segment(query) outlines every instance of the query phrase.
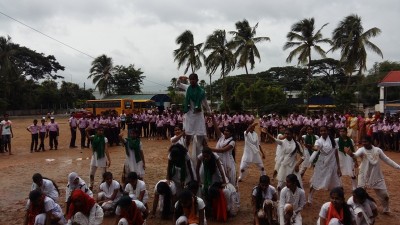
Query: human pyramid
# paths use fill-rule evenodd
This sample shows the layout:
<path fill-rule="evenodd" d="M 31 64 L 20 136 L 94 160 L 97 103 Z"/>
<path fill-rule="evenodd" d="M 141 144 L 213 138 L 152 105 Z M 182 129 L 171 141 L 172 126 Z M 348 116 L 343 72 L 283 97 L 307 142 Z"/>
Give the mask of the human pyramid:
<path fill-rule="evenodd" d="M 26 225 L 45 224 L 50 221 L 56 224 L 102 224 L 103 216 L 116 215 L 115 224 L 145 224 L 147 218 L 159 216 L 163 219 L 173 219 L 175 224 L 206 224 L 208 219 L 224 222 L 237 214 L 240 206 L 238 184 L 245 179 L 247 169 L 250 164 L 256 164 L 260 171 L 259 184 L 252 189 L 252 201 L 254 224 L 302 224 L 301 210 L 308 204 L 312 204 L 313 194 L 318 190 L 330 190 L 331 201 L 322 205 L 319 215 L 318 224 L 373 224 L 378 213 L 376 201 L 370 197 L 364 188 L 373 189 L 379 198 L 384 213 L 389 213 L 389 199 L 379 160 L 399 170 L 399 165 L 389 159 L 377 145 L 386 143 L 386 138 L 380 139 L 378 123 L 392 123 L 391 133 L 398 133 L 398 122 L 390 122 L 389 117 L 364 119 L 354 115 L 322 114 L 311 117 L 293 114 L 285 118 L 272 114 L 263 116 L 259 125 L 252 116 L 236 114 L 231 116 L 212 113 L 206 101 L 204 91 L 197 85 L 198 79 L 197 74 L 190 74 L 189 85 L 184 84 L 187 78 L 179 77 L 178 86 L 186 90 L 186 94 L 183 113 L 159 115 L 147 118 L 152 112 L 130 116 L 122 115 L 112 118 L 88 119 L 99 122 L 85 122 L 86 127 L 80 125 L 82 120 L 75 121 L 74 116 L 70 117 L 71 137 L 70 148 L 75 147 L 74 131 L 81 129 L 82 148 L 91 146 L 93 153 L 91 161 L 89 186 L 76 172 L 69 173 L 66 191 L 66 208 L 64 212 L 58 204 L 59 198 L 58 186 L 51 180 L 35 172 L 27 206 Z M 171 144 L 168 154 L 168 163 L 166 179 L 159 180 L 155 186 L 153 206 L 148 205 L 149 194 L 145 182 L 145 156 L 140 138 L 167 138 L 167 131 L 171 138 Z M 121 183 L 114 179 L 113 174 L 106 170 L 112 162 L 106 146 L 121 143 L 125 146 L 126 159 L 124 166 L 124 174 Z M 274 172 L 271 178 L 267 176 L 262 160 L 265 156 L 260 144 L 264 141 L 274 141 L 277 145 Z M 235 141 L 244 140 L 244 150 L 239 170 L 235 167 Z M 341 180 L 342 176 L 349 176 L 352 182 L 353 196 L 346 201 Z M 302 185 L 302 177 L 309 167 L 314 168 L 311 180 L 311 187 L 307 197 Z M 103 175 L 103 179 L 96 197 L 93 193 L 94 177 L 98 168 Z M 116 128 L 120 124 L 127 125 L 128 135 L 125 139 Z M 34 129 L 31 125 L 27 130 L 32 133 L 31 152 L 37 151 L 34 136 Z M 215 146 L 208 146 L 207 138 L 214 138 L 218 141 Z M 50 148 L 57 149 L 57 129 Z M 376 126 L 377 140 L 367 135 L 373 133 Z M 279 182 L 276 188 L 270 184 L 272 178 Z M 258 125 L 261 130 L 261 138 L 255 131 Z M 114 120 L 117 125 L 113 126 L 107 121 Z M 362 147 L 357 149 L 357 143 L 362 143 Z M 147 124 L 148 132 L 145 132 L 144 124 Z M 359 164 L 359 174 L 355 173 Z M 383 138 L 386 134 L 382 127 Z"/>

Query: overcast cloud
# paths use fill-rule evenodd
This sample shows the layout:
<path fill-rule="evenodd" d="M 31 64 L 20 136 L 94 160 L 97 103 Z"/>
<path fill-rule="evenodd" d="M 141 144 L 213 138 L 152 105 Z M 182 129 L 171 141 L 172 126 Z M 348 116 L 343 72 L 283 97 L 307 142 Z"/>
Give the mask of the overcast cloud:
<path fill-rule="evenodd" d="M 338 0 L 334 1 L 306 0 L 301 1 L 295 0 L 272 1 L 260 0 L 199 0 L 74 0 L 65 1 L 57 0 L 2 0 L 0 4 L 0 11 L 50 36 L 94 57 L 104 54 L 113 58 L 114 65 L 125 65 L 134 64 L 136 68 L 141 68 L 145 76 L 143 91 L 164 91 L 172 78 L 183 74 L 184 68 L 177 70 L 177 65 L 173 60 L 173 50 L 179 47 L 175 43 L 175 38 L 187 29 L 191 30 L 197 43 L 204 42 L 207 36 L 217 29 L 234 30 L 236 22 L 245 18 L 253 26 L 258 22 L 257 36 L 269 36 L 272 42 L 265 42 L 258 45 L 261 56 L 261 62 L 256 64 L 253 72 L 265 71 L 271 67 L 280 66 L 297 65 L 296 60 L 289 64 L 284 62 L 290 50 L 284 51 L 281 49 L 286 41 L 286 35 L 292 25 L 302 19 L 314 17 L 317 30 L 325 23 L 330 23 L 323 30 L 324 37 L 331 37 L 332 31 L 345 16 L 356 14 L 362 17 L 364 29 L 379 27 L 382 31 L 381 35 L 371 40 L 383 51 L 384 59 L 369 51 L 367 68 L 375 62 L 385 60 L 400 61 L 400 48 L 398 43 L 400 32 L 397 25 L 400 18 L 400 1 L 396 0 L 377 1 L 373 0 Z M 10 35 L 13 42 L 54 57 L 67 69 L 60 73 L 66 80 L 90 87 L 95 86 L 87 78 L 93 59 L 44 36 L 0 14 L 0 36 Z M 198 72 L 200 79 L 209 80 L 203 69 Z M 244 69 L 236 69 L 231 75 L 244 73 Z M 327 57 L 338 58 L 337 53 L 331 54 Z M 219 78 L 217 73 L 213 79 Z"/>

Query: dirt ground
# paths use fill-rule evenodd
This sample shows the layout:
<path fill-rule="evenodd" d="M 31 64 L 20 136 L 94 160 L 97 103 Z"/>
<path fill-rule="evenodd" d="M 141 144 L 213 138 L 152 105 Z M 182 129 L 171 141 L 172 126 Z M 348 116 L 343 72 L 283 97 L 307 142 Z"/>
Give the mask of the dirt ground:
<path fill-rule="evenodd" d="M 49 151 L 48 140 L 46 138 L 46 152 L 40 152 L 30 153 L 30 135 L 26 130 L 34 118 L 9 118 L 13 123 L 14 138 L 12 140 L 12 150 L 14 155 L 9 156 L 7 152 L 0 154 L 0 168 L 1 172 L 0 181 L 0 225 L 13 224 L 23 224 L 23 219 L 25 214 L 24 209 L 32 182 L 31 176 L 38 171 L 44 176 L 52 179 L 58 184 L 61 193 L 60 200 L 61 207 L 65 210 L 65 189 L 67 182 L 67 177 L 70 172 L 75 171 L 87 182 L 89 181 L 89 168 L 91 149 L 69 149 L 70 134 L 66 117 L 57 116 L 56 121 L 60 126 L 60 133 L 58 150 Z M 154 186 L 158 180 L 165 178 L 167 165 L 167 150 L 169 146 L 169 141 L 163 140 L 148 140 L 142 139 L 146 162 L 146 170 L 145 181 L 150 194 L 149 206 L 152 206 Z M 400 182 L 398 171 L 382 163 L 386 182 L 390 196 L 391 215 L 385 215 L 381 214 L 382 207 L 378 201 L 379 215 L 375 224 L 400 224 L 400 196 L 399 192 Z M 241 205 L 239 214 L 235 217 L 229 218 L 228 223 L 232 225 L 252 224 L 251 205 L 251 190 L 258 183 L 259 172 L 255 166 L 251 166 L 249 173 L 244 182 L 240 183 L 239 190 L 241 198 Z M 315 197 L 313 205 L 305 208 L 302 213 L 303 219 L 303 224 L 308 225 L 315 224 L 322 204 L 329 200 L 329 193 L 325 191 L 317 191 Z M 112 163 L 110 169 L 116 179 L 120 180 L 125 155 L 123 147 L 116 146 L 110 148 Z M 275 144 L 263 144 L 263 148 L 266 153 L 264 163 L 268 175 L 272 175 L 274 163 Z M 346 192 L 346 198 L 350 197 L 351 184 L 349 177 L 343 177 L 343 181 Z M 237 167 L 238 169 L 243 149 L 243 142 L 237 142 Z M 158 218 L 148 219 L 147 224 L 173 224 L 172 221 L 164 221 Z M 306 193 L 308 193 L 309 181 L 313 170 L 308 170 L 304 178 Z M 400 154 L 392 152 L 385 153 L 396 162 L 400 163 Z M 114 224 L 114 218 L 106 218 L 103 224 Z M 101 181 L 100 175 L 96 173 L 95 186 Z M 370 192 L 371 196 L 377 199 L 375 193 Z M 78 133 L 77 143 L 79 147 L 80 138 Z M 209 221 L 209 224 L 218 224 L 217 222 Z M 210 141 L 211 146 L 215 145 L 215 141 Z M 276 182 L 271 183 L 276 187 Z"/>

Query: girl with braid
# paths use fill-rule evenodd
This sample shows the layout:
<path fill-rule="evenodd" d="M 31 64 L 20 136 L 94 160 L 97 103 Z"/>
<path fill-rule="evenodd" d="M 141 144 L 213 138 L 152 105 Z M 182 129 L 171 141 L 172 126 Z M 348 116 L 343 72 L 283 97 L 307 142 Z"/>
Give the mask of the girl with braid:
<path fill-rule="evenodd" d="M 313 160 L 315 154 L 317 153 L 318 157 L 311 180 L 310 189 L 310 193 L 308 197 L 308 202 L 309 206 L 312 202 L 315 190 L 330 190 L 334 188 L 342 185 L 340 178 L 341 176 L 340 163 L 339 159 L 338 152 L 334 138 L 328 135 L 328 130 L 326 126 L 320 126 L 320 133 L 321 137 L 315 142 L 313 149 L 315 151 L 311 157 L 311 160 Z"/>
<path fill-rule="evenodd" d="M 123 182 L 124 184 L 127 177 L 130 172 L 136 172 L 137 176 L 142 180 L 144 176 L 145 172 L 145 160 L 142 147 L 142 144 L 134 128 L 128 132 L 128 137 L 124 139 L 121 132 L 119 136 L 120 141 L 122 142 L 125 148 L 126 158 L 124 165 L 123 176 Z"/>
<path fill-rule="evenodd" d="M 347 128 L 344 127 L 339 130 L 340 137 L 335 139 L 339 152 L 338 152 L 340 164 L 340 168 L 342 173 L 342 176 L 350 176 L 352 180 L 352 190 L 356 189 L 357 187 L 357 180 L 355 168 L 359 167 L 358 166 L 357 160 L 352 158 L 349 154 L 346 154 L 346 151 L 350 151 L 354 153 L 355 152 L 354 143 L 352 139 L 347 136 Z"/>
<path fill-rule="evenodd" d="M 189 181 L 196 180 L 194 169 L 189 155 L 187 150 L 182 144 L 176 144 L 171 146 L 169 150 L 168 161 L 167 175 L 166 179 L 169 181 L 173 181 L 176 185 L 177 191 L 178 196 L 182 190 Z"/>
<path fill-rule="evenodd" d="M 92 190 L 94 183 L 94 177 L 97 169 L 100 168 L 100 173 L 103 174 L 106 172 L 106 166 L 110 167 L 111 163 L 111 159 L 108 151 L 106 143 L 108 142 L 108 140 L 104 135 L 104 128 L 100 126 L 96 131 L 95 135 L 90 136 L 90 139 L 92 143 L 92 148 L 93 152 L 90 165 L 90 183 L 89 188 Z"/>

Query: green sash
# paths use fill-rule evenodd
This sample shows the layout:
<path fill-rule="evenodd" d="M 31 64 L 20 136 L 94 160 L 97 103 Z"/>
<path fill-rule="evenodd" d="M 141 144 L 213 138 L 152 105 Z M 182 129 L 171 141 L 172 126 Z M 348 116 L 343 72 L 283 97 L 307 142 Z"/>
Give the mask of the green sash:
<path fill-rule="evenodd" d="M 202 111 L 201 110 L 201 102 L 205 97 L 205 93 L 203 89 L 199 86 L 198 85 L 194 87 L 193 87 L 190 85 L 187 90 L 184 102 L 184 111 L 186 114 L 189 110 L 190 106 L 190 101 L 193 101 L 194 103 L 195 109 Z"/>

